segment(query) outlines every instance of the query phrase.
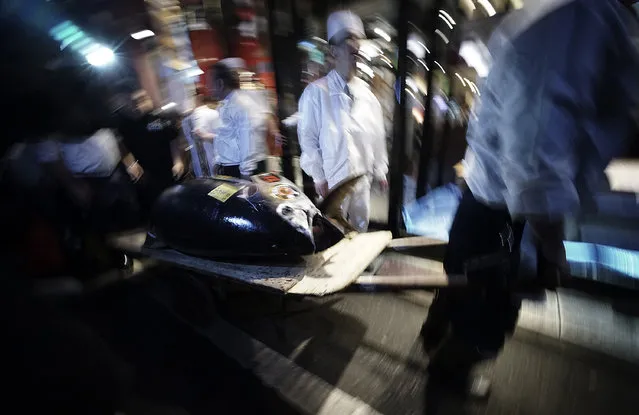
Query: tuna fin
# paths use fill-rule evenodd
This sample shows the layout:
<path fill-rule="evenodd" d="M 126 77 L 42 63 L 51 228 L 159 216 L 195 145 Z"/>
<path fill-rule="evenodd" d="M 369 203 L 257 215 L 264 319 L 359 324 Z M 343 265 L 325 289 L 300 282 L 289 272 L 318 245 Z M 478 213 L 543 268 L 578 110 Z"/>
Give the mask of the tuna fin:
<path fill-rule="evenodd" d="M 334 187 L 324 199 L 320 202 L 318 207 L 324 216 L 333 220 L 339 224 L 344 229 L 345 233 L 355 230 L 347 221 L 342 210 L 342 206 L 345 198 L 350 195 L 359 182 L 363 179 L 365 175 L 359 175 L 344 180 Z"/>

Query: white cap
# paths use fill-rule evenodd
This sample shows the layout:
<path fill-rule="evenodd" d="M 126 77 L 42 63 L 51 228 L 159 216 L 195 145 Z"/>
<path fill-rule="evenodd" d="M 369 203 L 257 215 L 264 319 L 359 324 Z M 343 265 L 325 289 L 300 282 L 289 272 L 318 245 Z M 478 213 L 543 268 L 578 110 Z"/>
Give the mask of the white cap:
<path fill-rule="evenodd" d="M 238 57 L 232 57 L 230 58 L 226 58 L 219 61 L 219 63 L 223 64 L 230 69 L 238 70 L 239 69 L 245 69 L 246 67 L 246 62 L 242 59 Z"/>
<path fill-rule="evenodd" d="M 350 11 L 338 11 L 329 15 L 327 22 L 327 34 L 329 42 L 336 34 L 338 34 L 343 31 L 354 35 L 359 38 L 365 38 L 365 32 L 363 22 L 357 15 Z"/>

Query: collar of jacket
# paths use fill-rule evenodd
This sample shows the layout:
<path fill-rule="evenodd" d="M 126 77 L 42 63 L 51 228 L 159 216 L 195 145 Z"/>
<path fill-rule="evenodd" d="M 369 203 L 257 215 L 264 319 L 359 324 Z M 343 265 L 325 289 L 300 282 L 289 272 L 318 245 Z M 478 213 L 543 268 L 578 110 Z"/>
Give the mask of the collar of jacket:
<path fill-rule="evenodd" d="M 329 93 L 332 97 L 334 95 L 339 95 L 345 93 L 345 87 L 347 84 L 335 70 L 331 70 L 327 76 Z M 352 86 L 352 82 L 348 84 L 352 95 L 354 92 Z"/>

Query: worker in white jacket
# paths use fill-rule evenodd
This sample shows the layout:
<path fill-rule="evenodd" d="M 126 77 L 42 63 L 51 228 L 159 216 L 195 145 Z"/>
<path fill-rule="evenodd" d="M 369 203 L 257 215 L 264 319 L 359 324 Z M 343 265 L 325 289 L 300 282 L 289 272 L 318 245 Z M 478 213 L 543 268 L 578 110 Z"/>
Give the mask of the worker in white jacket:
<path fill-rule="evenodd" d="M 366 231 L 369 220 L 371 182 L 376 179 L 384 189 L 387 185 L 388 158 L 385 141 L 384 120 L 381 106 L 365 82 L 355 76 L 359 40 L 365 37 L 364 27 L 361 19 L 350 11 L 341 11 L 330 14 L 327 24 L 328 39 L 335 62 L 335 69 L 306 88 L 300 100 L 299 107 L 298 133 L 301 149 L 300 166 L 313 179 L 317 193 L 323 197 L 341 181 L 355 175 L 366 174 L 365 178 L 346 203 L 344 210 L 348 220 L 358 231 Z"/>

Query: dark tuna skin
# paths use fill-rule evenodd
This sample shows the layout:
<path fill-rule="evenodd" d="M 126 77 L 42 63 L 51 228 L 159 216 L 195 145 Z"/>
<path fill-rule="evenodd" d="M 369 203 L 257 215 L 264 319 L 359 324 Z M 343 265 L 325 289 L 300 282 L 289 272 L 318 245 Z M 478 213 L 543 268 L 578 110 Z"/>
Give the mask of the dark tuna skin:
<path fill-rule="evenodd" d="M 226 257 L 263 257 L 298 256 L 312 254 L 315 249 L 312 237 L 301 232 L 282 218 L 276 211 L 278 205 L 286 202 L 271 196 L 269 189 L 270 184 L 232 179 L 207 178 L 189 181 L 166 190 L 157 201 L 152 212 L 150 233 L 160 242 L 186 254 L 213 258 Z M 316 209 L 301 191 L 296 203 L 304 207 L 307 200 L 310 208 Z M 222 190 L 242 188 L 232 195 Z M 221 187 L 221 191 L 212 196 L 208 193 Z M 282 183 L 291 183 L 282 179 Z"/>

